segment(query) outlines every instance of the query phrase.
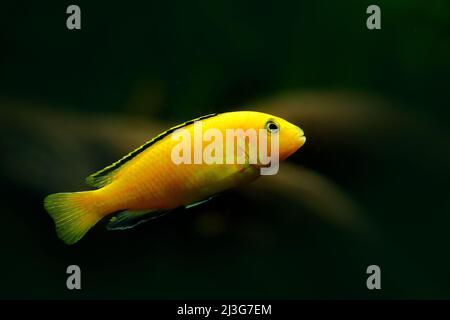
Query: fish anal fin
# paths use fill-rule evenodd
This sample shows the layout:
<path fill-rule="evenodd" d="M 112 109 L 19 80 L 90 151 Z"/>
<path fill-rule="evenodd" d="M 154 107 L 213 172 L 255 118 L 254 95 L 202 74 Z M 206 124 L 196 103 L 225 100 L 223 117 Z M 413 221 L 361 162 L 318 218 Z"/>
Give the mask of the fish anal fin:
<path fill-rule="evenodd" d="M 185 205 L 185 208 L 188 209 L 192 208 L 207 202 L 214 198 L 216 196 L 213 196 L 209 197 L 205 199 L 191 203 L 192 204 Z"/>
<path fill-rule="evenodd" d="M 168 213 L 168 211 L 162 210 L 141 210 L 137 211 L 127 210 L 119 213 L 112 217 L 106 227 L 109 230 L 123 230 L 130 229 L 144 222 L 158 218 Z"/>

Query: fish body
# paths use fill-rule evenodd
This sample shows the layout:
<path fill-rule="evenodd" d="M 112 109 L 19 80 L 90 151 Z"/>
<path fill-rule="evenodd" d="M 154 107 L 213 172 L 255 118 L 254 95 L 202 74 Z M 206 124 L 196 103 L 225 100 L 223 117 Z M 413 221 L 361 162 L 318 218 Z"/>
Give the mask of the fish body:
<path fill-rule="evenodd" d="M 263 113 L 247 111 L 239 111 L 201 117 L 172 128 L 153 139 L 112 165 L 86 178 L 87 183 L 98 189 L 89 191 L 70 193 L 60 193 L 49 195 L 44 201 L 45 207 L 54 220 L 58 235 L 66 244 L 76 243 L 93 225 L 106 216 L 117 213 L 108 225 L 110 229 L 125 229 L 165 211 L 182 206 L 187 207 L 200 202 L 225 190 L 249 183 L 261 175 L 260 170 L 263 165 L 258 157 L 255 162 L 249 163 L 250 148 L 259 148 L 262 144 L 260 135 L 256 140 L 256 144 L 235 145 L 232 150 L 226 149 L 226 138 L 219 141 L 217 135 L 225 137 L 230 129 L 253 130 L 265 129 L 268 133 L 268 145 L 270 150 L 271 135 L 268 126 L 278 134 L 278 149 L 279 159 L 283 160 L 293 153 L 304 144 L 305 138 L 300 128 L 280 118 Z M 189 155 L 187 163 L 175 163 L 174 158 L 174 150 L 180 149 L 180 139 L 174 139 L 174 135 L 180 132 L 184 133 L 178 138 L 193 137 L 188 145 L 183 145 L 182 156 Z M 219 148 L 212 152 L 217 162 L 211 164 L 202 161 L 203 152 L 213 140 Z M 231 161 L 229 157 L 234 159 L 238 150 L 242 151 L 245 161 Z M 202 132 L 213 132 L 216 136 L 201 136 L 197 141 L 200 125 Z"/>

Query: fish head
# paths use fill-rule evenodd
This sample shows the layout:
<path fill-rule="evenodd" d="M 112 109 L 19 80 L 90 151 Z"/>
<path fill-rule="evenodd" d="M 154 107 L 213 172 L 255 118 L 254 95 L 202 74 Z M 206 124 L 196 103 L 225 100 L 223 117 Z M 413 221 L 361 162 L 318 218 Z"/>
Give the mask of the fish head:
<path fill-rule="evenodd" d="M 302 129 L 298 126 L 289 122 L 282 118 L 271 115 L 266 115 L 264 121 L 263 127 L 267 130 L 268 146 L 271 148 L 273 145 L 273 139 L 278 139 L 278 144 L 279 160 L 284 160 L 294 153 L 305 144 L 306 138 Z"/>
<path fill-rule="evenodd" d="M 302 129 L 298 126 L 282 118 L 265 113 L 259 112 L 247 111 L 242 113 L 241 121 L 233 120 L 234 125 L 242 127 L 245 129 L 255 129 L 263 133 L 263 136 L 258 136 L 258 149 L 266 147 L 268 156 L 273 156 L 272 148 L 278 152 L 278 159 L 281 161 L 286 159 L 304 145 L 306 138 Z M 266 143 L 262 142 L 262 138 L 266 138 Z M 277 142 L 277 146 L 276 148 L 275 142 Z"/>

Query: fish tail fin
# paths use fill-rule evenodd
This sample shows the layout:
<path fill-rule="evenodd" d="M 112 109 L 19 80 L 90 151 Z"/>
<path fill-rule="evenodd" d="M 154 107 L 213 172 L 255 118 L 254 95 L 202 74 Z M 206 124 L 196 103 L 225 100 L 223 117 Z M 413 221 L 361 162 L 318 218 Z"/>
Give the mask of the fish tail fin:
<path fill-rule="evenodd" d="M 92 227 L 103 217 L 93 205 L 94 204 L 92 191 L 85 191 L 87 192 L 61 193 L 51 194 L 44 199 L 44 206 L 47 211 L 55 222 L 56 231 L 60 239 L 67 244 L 73 244 L 80 240 L 86 233 Z"/>

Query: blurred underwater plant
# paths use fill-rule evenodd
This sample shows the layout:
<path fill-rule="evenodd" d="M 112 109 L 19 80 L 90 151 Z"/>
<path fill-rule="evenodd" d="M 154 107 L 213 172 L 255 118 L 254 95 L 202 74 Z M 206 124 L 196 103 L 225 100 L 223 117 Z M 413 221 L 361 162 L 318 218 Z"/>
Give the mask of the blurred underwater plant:
<path fill-rule="evenodd" d="M 411 146 L 414 150 L 418 144 L 427 142 L 427 153 L 444 155 L 440 158 L 444 165 L 449 158 L 448 149 L 439 147 L 442 142 L 448 142 L 448 135 L 431 121 L 392 107 L 392 103 L 376 97 L 359 93 L 335 91 L 321 91 L 295 92 L 285 93 L 250 105 L 256 106 L 256 110 L 278 115 L 303 127 L 309 140 L 302 152 L 291 161 L 282 165 L 279 174 L 272 177 L 265 177 L 245 188 L 235 191 L 247 204 L 250 199 L 263 202 L 278 201 L 288 202 L 287 206 L 304 209 L 333 224 L 355 230 L 367 225 L 364 209 L 346 188 L 354 188 L 353 182 L 371 178 L 372 173 L 367 171 L 376 168 L 380 155 L 390 154 L 405 138 L 417 142 Z M 1 174 L 4 180 L 33 192 L 44 194 L 60 190 L 74 191 L 81 186 L 84 177 L 118 158 L 172 125 L 161 120 L 121 115 L 83 113 L 52 108 L 18 101 L 2 100 L 1 105 Z M 212 219 L 216 226 L 213 230 L 225 230 L 216 224 L 222 220 Z M 438 142 L 425 137 L 438 135 L 442 138 Z M 331 176 L 327 176 L 327 170 L 339 179 L 336 183 Z M 240 209 L 232 205 L 229 209 Z M 434 147 L 429 141 L 436 142 Z"/>

